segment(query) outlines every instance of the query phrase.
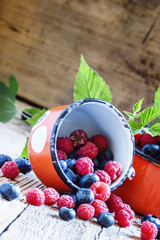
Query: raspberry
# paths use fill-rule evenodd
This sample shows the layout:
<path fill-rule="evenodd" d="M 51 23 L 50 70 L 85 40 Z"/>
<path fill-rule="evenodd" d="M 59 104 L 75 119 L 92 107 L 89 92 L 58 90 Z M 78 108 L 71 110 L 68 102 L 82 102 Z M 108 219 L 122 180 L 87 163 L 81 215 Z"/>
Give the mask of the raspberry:
<path fill-rule="evenodd" d="M 109 212 L 115 212 L 119 206 L 123 205 L 123 202 L 121 198 L 111 193 L 110 197 L 106 202 L 108 209 L 109 207 Z"/>
<path fill-rule="evenodd" d="M 39 206 L 43 204 L 45 199 L 45 195 L 44 195 L 43 191 L 37 188 L 32 188 L 34 189 L 29 190 L 26 196 L 26 201 L 30 204 L 37 206 Z"/>
<path fill-rule="evenodd" d="M 77 215 L 80 219 L 87 220 L 91 219 L 94 215 L 95 211 L 94 207 L 92 205 L 88 204 L 81 204 L 77 209 Z"/>
<path fill-rule="evenodd" d="M 94 172 L 95 174 L 99 176 L 101 182 L 103 182 L 109 185 L 111 184 L 111 180 L 109 175 L 108 174 L 108 173 L 103 170 L 98 170 Z"/>
<path fill-rule="evenodd" d="M 119 211 L 124 210 L 129 213 L 130 217 L 130 220 L 132 220 L 135 216 L 134 212 L 130 207 L 128 204 L 121 204 L 116 207 L 115 216 L 116 217 L 119 212 Z"/>
<path fill-rule="evenodd" d="M 140 143 L 141 147 L 142 147 L 147 144 L 150 143 L 152 143 L 153 140 L 151 135 L 147 133 L 144 132 L 141 136 L 140 141 Z"/>
<path fill-rule="evenodd" d="M 81 157 L 90 157 L 88 158 L 93 159 L 97 156 L 98 152 L 98 149 L 95 144 L 91 142 L 87 142 L 86 145 L 80 148 L 79 149 L 77 152 L 77 154 Z"/>
<path fill-rule="evenodd" d="M 141 239 L 144 240 L 151 240 L 156 238 L 158 232 L 157 228 L 155 224 L 148 221 L 144 221 L 146 222 L 142 222 L 141 231 Z"/>
<path fill-rule="evenodd" d="M 75 207 L 75 203 L 72 197 L 68 195 L 62 195 L 58 200 L 58 209 L 63 208 L 61 207 L 65 207 L 74 208 Z"/>
<path fill-rule="evenodd" d="M 121 209 L 123 210 L 118 211 L 115 217 L 115 218 L 117 221 L 119 225 L 119 226 L 123 227 L 127 227 L 131 225 L 133 219 L 129 212 L 125 210 Z"/>
<path fill-rule="evenodd" d="M 92 203 L 91 205 L 95 208 L 95 212 L 94 216 L 96 217 L 102 212 L 107 212 L 108 214 L 109 211 L 106 204 L 104 204 L 106 203 L 98 199 L 95 199 Z"/>
<path fill-rule="evenodd" d="M 99 153 L 106 149 L 108 145 L 108 141 L 106 137 L 102 135 L 95 135 L 91 137 L 90 141 L 94 143 L 98 149 L 98 153 Z"/>
<path fill-rule="evenodd" d="M 16 162 L 10 161 L 6 162 L 5 162 L 2 167 L 2 172 L 5 177 L 12 179 L 18 176 L 20 172 L 18 168 L 18 164 L 17 166 Z"/>
<path fill-rule="evenodd" d="M 43 190 L 43 192 L 45 196 L 45 202 L 44 200 L 45 204 L 49 205 L 53 205 L 57 202 L 59 198 L 59 194 L 55 189 L 51 188 L 47 188 Z"/>
<path fill-rule="evenodd" d="M 62 150 L 66 153 L 67 153 L 67 154 L 72 152 L 73 150 L 73 144 L 70 138 L 66 137 L 60 137 L 58 138 L 57 139 L 57 149 L 61 149 Z"/>
<path fill-rule="evenodd" d="M 110 188 L 106 183 L 102 182 L 96 182 L 92 184 L 90 188 L 93 192 L 95 197 L 95 199 L 100 199 L 98 200 L 106 201 L 110 196 Z"/>
<path fill-rule="evenodd" d="M 138 146 L 140 143 L 141 134 L 139 133 L 137 134 L 135 134 L 134 137 L 135 141 L 135 145 Z"/>
<path fill-rule="evenodd" d="M 86 144 L 88 140 L 88 136 L 87 136 L 86 132 L 81 129 L 80 129 L 73 131 L 70 135 L 70 139 L 72 140 L 74 147 L 80 147 Z"/>
<path fill-rule="evenodd" d="M 114 181 L 115 180 L 121 175 L 121 169 L 122 167 L 120 163 L 115 161 L 110 161 L 105 165 L 104 169 L 106 173 L 107 172 L 111 179 L 112 180 Z"/>
<path fill-rule="evenodd" d="M 152 143 L 155 144 L 159 144 L 159 136 L 156 136 L 152 137 Z"/>
<path fill-rule="evenodd" d="M 63 150 L 59 149 L 57 149 L 57 156 L 59 161 L 62 160 L 66 160 L 67 159 L 67 155 L 66 154 Z"/>
<path fill-rule="evenodd" d="M 87 157 L 83 157 L 79 159 L 76 161 L 76 168 L 78 173 L 82 175 L 87 175 L 85 174 L 93 173 L 93 163 L 91 159 Z"/>

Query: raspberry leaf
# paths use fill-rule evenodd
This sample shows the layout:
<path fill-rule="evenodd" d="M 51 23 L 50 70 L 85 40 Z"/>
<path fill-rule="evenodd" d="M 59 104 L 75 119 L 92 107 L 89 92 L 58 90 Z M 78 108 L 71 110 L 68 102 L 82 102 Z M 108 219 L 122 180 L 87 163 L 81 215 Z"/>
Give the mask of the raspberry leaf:
<path fill-rule="evenodd" d="M 27 137 L 25 145 L 21 154 L 20 157 L 23 157 L 28 159 L 29 158 L 28 153 L 28 145 L 29 137 Z"/>
<path fill-rule="evenodd" d="M 142 127 L 143 127 L 150 122 L 156 119 L 160 114 L 160 107 L 152 106 L 154 107 L 149 107 L 145 109 L 141 112 L 140 119 L 140 123 Z"/>
<path fill-rule="evenodd" d="M 136 113 L 140 111 L 141 110 L 141 106 L 142 104 L 144 99 L 139 100 L 136 104 L 133 105 L 133 109 L 134 113 Z"/>
<path fill-rule="evenodd" d="M 155 94 L 154 102 L 154 106 L 160 106 L 160 84 Z"/>
<path fill-rule="evenodd" d="M 153 124 L 150 128 L 150 132 L 151 132 L 153 136 L 160 135 L 160 123 L 157 123 Z"/>
<path fill-rule="evenodd" d="M 14 104 L 10 99 L 5 97 L 5 96 L 0 95 L 0 121 L 3 122 L 7 122 L 16 114 L 17 110 Z"/>
<path fill-rule="evenodd" d="M 136 122 L 135 121 L 131 119 L 132 120 L 128 120 L 128 123 L 132 130 L 133 134 L 135 134 L 141 131 L 141 125 Z"/>
<path fill-rule="evenodd" d="M 112 96 L 109 87 L 99 75 L 88 66 L 82 54 L 81 56 L 81 62 L 79 70 L 77 74 L 74 89 L 74 101 L 77 101 L 86 98 L 95 98 L 103 100 L 109 102 L 111 102 Z"/>
<path fill-rule="evenodd" d="M 18 91 L 19 84 L 15 77 L 12 75 L 10 75 L 8 81 L 9 79 L 9 88 L 12 93 L 14 97 L 14 102 L 15 100 L 15 98 Z"/>
<path fill-rule="evenodd" d="M 40 110 L 40 108 L 38 113 L 37 113 L 32 117 L 26 120 L 26 122 L 28 122 L 31 126 L 35 126 L 34 125 L 43 114 L 47 111 L 49 110 L 44 109 Z"/>
<path fill-rule="evenodd" d="M 0 95 L 12 101 L 13 103 L 15 101 L 15 97 L 10 89 L 4 82 L 0 82 Z"/>

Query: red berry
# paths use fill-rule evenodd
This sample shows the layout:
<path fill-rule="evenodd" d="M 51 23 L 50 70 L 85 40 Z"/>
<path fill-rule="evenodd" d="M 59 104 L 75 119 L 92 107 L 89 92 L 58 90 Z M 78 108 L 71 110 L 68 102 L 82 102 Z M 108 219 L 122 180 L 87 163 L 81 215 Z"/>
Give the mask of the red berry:
<path fill-rule="evenodd" d="M 97 146 L 98 150 L 99 153 L 106 149 L 108 145 L 108 141 L 106 137 L 102 135 L 95 135 L 91 137 L 90 141 L 92 142 Z"/>
<path fill-rule="evenodd" d="M 74 208 L 75 207 L 75 203 L 72 197 L 68 195 L 62 195 L 58 200 L 58 209 L 62 208 L 63 207 Z"/>
<path fill-rule="evenodd" d="M 70 139 L 72 140 L 74 147 L 80 147 L 86 144 L 88 140 L 88 136 L 87 136 L 86 132 L 81 129 L 80 129 L 73 131 L 70 135 Z"/>
<path fill-rule="evenodd" d="M 119 226 L 123 227 L 127 227 L 131 225 L 133 219 L 128 211 L 121 209 L 123 210 L 118 211 L 115 217 L 115 218 L 117 221 L 119 225 Z"/>
<path fill-rule="evenodd" d="M 34 189 L 29 190 L 26 196 L 26 201 L 30 204 L 37 206 L 39 206 L 43 204 L 45 199 L 45 195 L 44 195 L 43 191 L 37 188 L 32 188 Z"/>
<path fill-rule="evenodd" d="M 111 184 L 111 180 L 109 175 L 108 174 L 108 173 L 103 170 L 98 170 L 94 172 L 95 174 L 99 176 L 101 182 L 103 182 L 109 185 Z"/>
<path fill-rule="evenodd" d="M 94 215 L 95 211 L 94 207 L 92 205 L 88 204 L 81 204 L 77 209 L 77 215 L 80 219 L 87 220 L 91 219 Z"/>
<path fill-rule="evenodd" d="M 45 194 L 45 199 L 44 203 L 48 205 L 53 205 L 57 202 L 59 198 L 59 194 L 55 189 L 51 188 L 47 188 L 43 190 L 44 196 Z"/>
<path fill-rule="evenodd" d="M 90 157 L 88 158 L 93 159 L 97 156 L 98 152 L 98 149 L 95 144 L 91 142 L 87 142 L 86 145 L 80 148 L 79 149 L 77 152 L 77 154 L 81 157 Z"/>
<path fill-rule="evenodd" d="M 67 155 L 66 154 L 63 150 L 59 149 L 57 149 L 57 156 L 59 161 L 62 160 L 66 160 L 67 159 Z"/>
<path fill-rule="evenodd" d="M 141 231 L 141 239 L 144 240 L 151 240 L 156 238 L 158 232 L 157 228 L 155 224 L 148 221 L 144 221 L 146 222 L 142 222 Z"/>
<path fill-rule="evenodd" d="M 147 133 L 144 132 L 141 136 L 140 141 L 140 143 L 141 147 L 142 147 L 147 144 L 150 143 L 152 143 L 153 140 L 151 135 Z"/>
<path fill-rule="evenodd" d="M 78 173 L 82 175 L 87 175 L 85 174 L 93 173 L 93 163 L 91 159 L 87 157 L 83 157 L 79 159 L 76 161 L 76 168 Z"/>
<path fill-rule="evenodd" d="M 107 163 L 106 164 L 104 168 L 105 172 L 107 172 L 111 179 L 112 180 L 114 181 L 115 180 L 121 175 L 121 169 L 122 167 L 120 163 L 115 161 L 110 161 Z"/>
<path fill-rule="evenodd" d="M 135 140 L 135 144 L 137 147 L 140 143 L 141 134 L 139 133 L 134 135 Z"/>
<path fill-rule="evenodd" d="M 123 205 L 123 203 L 122 199 L 114 194 L 111 193 L 110 197 L 106 202 L 108 209 L 109 207 L 109 212 L 115 212 L 118 207 L 122 205 Z"/>
<path fill-rule="evenodd" d="M 108 214 L 109 211 L 107 207 L 107 206 L 104 201 L 97 199 L 95 199 L 92 203 L 91 205 L 95 208 L 95 212 L 94 216 L 96 217 L 102 212 L 107 212 Z"/>
<path fill-rule="evenodd" d="M 12 161 L 7 161 L 9 162 L 5 162 L 2 167 L 2 172 L 5 177 L 12 179 L 18 176 L 20 172 L 18 168 L 18 167 L 17 163 Z"/>
<path fill-rule="evenodd" d="M 97 182 L 93 183 L 90 187 L 90 188 L 93 192 L 94 193 L 95 199 L 100 199 L 98 200 L 106 201 L 110 196 L 110 189 L 109 185 L 105 184 L 107 183 L 101 182 Z"/>
<path fill-rule="evenodd" d="M 156 136 L 152 137 L 152 143 L 155 144 L 159 144 L 159 136 Z"/>
<path fill-rule="evenodd" d="M 118 205 L 116 208 L 115 213 L 115 217 L 120 210 L 125 210 L 126 211 L 130 214 L 130 218 L 132 218 L 132 220 L 135 216 L 134 212 L 130 207 L 128 204 L 123 204 L 125 203 Z"/>
<path fill-rule="evenodd" d="M 66 153 L 67 153 L 67 154 L 72 152 L 73 150 L 73 144 L 70 138 L 66 137 L 60 137 L 58 138 L 57 139 L 57 149 L 61 149 L 62 150 Z"/>

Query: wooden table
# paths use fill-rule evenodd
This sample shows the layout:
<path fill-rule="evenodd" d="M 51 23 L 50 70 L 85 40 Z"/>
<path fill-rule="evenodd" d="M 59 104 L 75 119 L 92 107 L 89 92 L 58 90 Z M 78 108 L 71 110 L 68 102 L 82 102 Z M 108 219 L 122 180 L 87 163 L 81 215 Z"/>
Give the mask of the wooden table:
<path fill-rule="evenodd" d="M 21 195 L 19 199 L 11 201 L 7 201 L 1 198 L 0 199 L 0 239 L 3 240 L 48 240 L 52 239 L 75 240 L 111 240 L 140 239 L 140 217 L 136 216 L 133 225 L 127 228 L 120 228 L 116 223 L 110 228 L 103 228 L 97 224 L 96 219 L 92 219 L 91 221 L 85 221 L 78 218 L 68 222 L 61 220 L 58 215 L 58 211 L 57 207 L 43 205 L 39 207 L 33 206 L 26 203 L 25 196 L 28 190 L 37 187 L 43 190 L 45 187 L 36 177 L 33 172 L 32 172 L 25 175 L 21 174 L 13 180 L 11 182 L 18 184 L 21 189 Z M 19 156 L 25 143 L 26 138 L 29 134 L 31 128 L 28 124 L 20 119 L 20 111 L 8 124 L 0 123 L 0 153 L 10 155 L 13 159 Z M 4 177 L 0 169 L 0 183 L 2 183 L 10 180 Z M 23 103 L 17 102 L 18 109 L 20 110 L 27 106 Z"/>

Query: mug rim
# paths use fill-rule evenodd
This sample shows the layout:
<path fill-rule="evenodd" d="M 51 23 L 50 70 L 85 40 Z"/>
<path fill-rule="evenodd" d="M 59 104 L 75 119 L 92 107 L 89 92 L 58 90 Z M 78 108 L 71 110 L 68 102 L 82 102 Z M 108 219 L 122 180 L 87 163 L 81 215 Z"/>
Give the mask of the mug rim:
<path fill-rule="evenodd" d="M 56 140 L 58 136 L 58 132 L 61 125 L 63 121 L 70 112 L 78 107 L 83 104 L 90 102 L 94 103 L 96 102 L 101 103 L 110 107 L 114 109 L 118 116 L 122 117 L 123 121 L 124 121 L 126 126 L 130 131 L 131 139 L 133 146 L 133 152 L 131 161 L 127 171 L 123 178 L 119 181 L 116 186 L 112 187 L 111 186 L 111 191 L 115 190 L 117 188 L 124 182 L 128 175 L 131 169 L 133 164 L 133 160 L 135 152 L 135 146 L 134 137 L 131 129 L 127 121 L 121 112 L 115 107 L 110 103 L 107 102 L 103 100 L 92 98 L 84 98 L 86 99 L 79 100 L 75 102 L 74 102 L 64 109 L 57 119 L 54 125 L 51 133 L 50 150 L 52 161 L 53 164 L 55 169 L 59 176 L 66 185 L 73 190 L 77 190 L 82 188 L 75 184 L 66 176 L 59 163 L 56 148 L 57 142 Z"/>

